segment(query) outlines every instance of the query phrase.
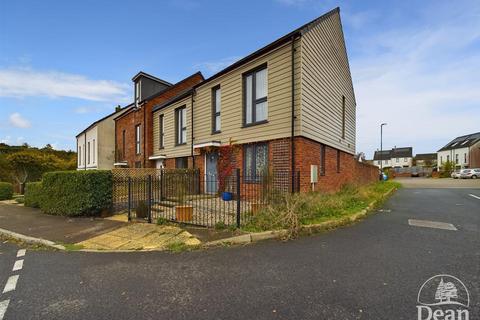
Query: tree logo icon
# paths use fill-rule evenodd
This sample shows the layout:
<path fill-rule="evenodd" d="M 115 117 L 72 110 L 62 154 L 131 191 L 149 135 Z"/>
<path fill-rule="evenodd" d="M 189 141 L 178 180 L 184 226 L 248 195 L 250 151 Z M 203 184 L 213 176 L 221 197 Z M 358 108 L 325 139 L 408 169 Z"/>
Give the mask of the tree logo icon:
<path fill-rule="evenodd" d="M 441 274 L 432 277 L 423 283 L 418 293 L 417 303 L 418 320 L 443 319 L 453 319 L 457 320 L 469 319 L 469 312 L 470 298 L 468 290 L 461 280 L 453 276 L 445 274 Z"/>

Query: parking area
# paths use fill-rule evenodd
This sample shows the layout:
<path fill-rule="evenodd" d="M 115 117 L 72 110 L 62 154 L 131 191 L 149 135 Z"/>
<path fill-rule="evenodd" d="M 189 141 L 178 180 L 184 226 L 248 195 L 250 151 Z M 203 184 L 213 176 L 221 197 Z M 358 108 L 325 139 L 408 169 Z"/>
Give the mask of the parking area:
<path fill-rule="evenodd" d="M 437 179 L 429 178 L 417 177 L 415 178 L 397 178 L 394 180 L 401 183 L 406 188 L 480 188 L 480 179 L 459 179 L 447 178 Z"/>

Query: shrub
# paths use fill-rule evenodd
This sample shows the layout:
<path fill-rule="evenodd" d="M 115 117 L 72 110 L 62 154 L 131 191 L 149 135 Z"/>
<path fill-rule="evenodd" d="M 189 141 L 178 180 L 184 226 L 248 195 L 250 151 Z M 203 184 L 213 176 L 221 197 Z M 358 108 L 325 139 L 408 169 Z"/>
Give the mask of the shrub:
<path fill-rule="evenodd" d="M 43 177 L 42 186 L 42 194 L 40 206 L 43 212 L 50 214 L 68 216 L 92 216 L 99 215 L 102 211 L 111 209 L 112 203 L 112 175 L 111 171 L 99 170 L 91 171 L 63 171 L 46 173 Z"/>
<path fill-rule="evenodd" d="M 12 198 L 13 194 L 13 186 L 11 183 L 5 182 L 0 182 L 0 200 L 8 200 Z"/>
<path fill-rule="evenodd" d="M 40 206 L 42 194 L 42 183 L 40 182 L 29 182 L 31 183 L 26 183 L 24 201 L 25 206 L 37 208 L 41 207 Z"/>
<path fill-rule="evenodd" d="M 19 195 L 21 196 L 14 197 L 14 200 L 19 204 L 23 204 L 24 202 L 24 197 L 23 195 Z"/>

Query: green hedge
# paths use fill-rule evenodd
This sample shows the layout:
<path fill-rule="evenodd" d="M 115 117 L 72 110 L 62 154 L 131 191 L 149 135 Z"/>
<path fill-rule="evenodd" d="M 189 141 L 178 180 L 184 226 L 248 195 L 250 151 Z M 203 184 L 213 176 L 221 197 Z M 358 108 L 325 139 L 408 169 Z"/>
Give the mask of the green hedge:
<path fill-rule="evenodd" d="M 68 216 L 91 216 L 98 215 L 104 210 L 109 210 L 112 205 L 112 175 L 111 171 L 92 170 L 93 171 L 66 171 L 46 173 L 43 177 L 42 184 L 42 194 L 40 206 L 43 212 L 50 214 Z"/>
<path fill-rule="evenodd" d="M 7 200 L 12 199 L 13 193 L 13 186 L 11 183 L 5 182 L 0 182 L 0 200 Z"/>
<path fill-rule="evenodd" d="M 41 203 L 41 198 L 43 194 L 42 191 L 42 183 L 40 182 L 30 182 L 26 184 L 25 188 L 24 205 L 30 207 L 39 208 Z"/>

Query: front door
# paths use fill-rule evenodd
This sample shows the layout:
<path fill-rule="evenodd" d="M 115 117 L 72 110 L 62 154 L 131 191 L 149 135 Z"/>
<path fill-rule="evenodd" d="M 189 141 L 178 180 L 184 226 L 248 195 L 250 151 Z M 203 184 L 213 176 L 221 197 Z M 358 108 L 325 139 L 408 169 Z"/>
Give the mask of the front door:
<path fill-rule="evenodd" d="M 218 176 L 217 169 L 218 153 L 216 152 L 208 152 L 210 153 L 206 153 L 205 158 L 206 156 L 205 180 L 206 192 L 209 193 L 216 193 L 218 190 Z"/>

